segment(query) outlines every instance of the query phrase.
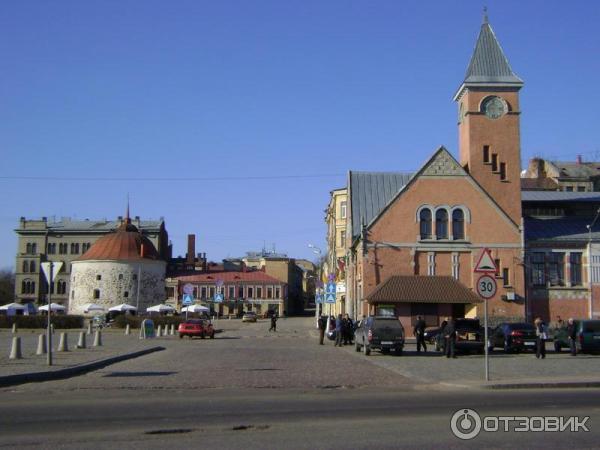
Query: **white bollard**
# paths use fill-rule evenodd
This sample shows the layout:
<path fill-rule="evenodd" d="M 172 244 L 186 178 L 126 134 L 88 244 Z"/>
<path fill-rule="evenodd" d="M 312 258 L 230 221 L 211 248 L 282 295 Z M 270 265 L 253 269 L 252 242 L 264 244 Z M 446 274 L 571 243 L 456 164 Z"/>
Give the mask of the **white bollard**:
<path fill-rule="evenodd" d="M 16 321 L 14 324 L 13 322 L 12 329 L 12 334 L 16 334 L 17 332 L 17 326 Z"/>
<path fill-rule="evenodd" d="M 156 335 L 157 337 L 161 337 L 162 335 L 162 329 L 161 325 L 158 325 L 157 328 Z"/>
<path fill-rule="evenodd" d="M 125 333 L 125 335 L 130 335 L 131 331 L 130 333 L 130 324 L 126 324 Z"/>
<path fill-rule="evenodd" d="M 139 339 L 144 339 L 144 333 L 143 326 L 140 326 L 139 337 Z"/>
<path fill-rule="evenodd" d="M 175 325 L 173 324 L 171 324 L 170 333 L 170 335 L 175 335 Z"/>
<path fill-rule="evenodd" d="M 101 332 L 100 330 L 96 330 L 94 338 L 94 341 L 93 346 L 96 347 L 102 346 L 102 341 Z"/>
<path fill-rule="evenodd" d="M 57 352 L 67 352 L 69 351 L 68 346 L 68 337 L 67 333 L 61 331 L 60 335 L 59 346 L 58 344 Z"/>
<path fill-rule="evenodd" d="M 43 355 L 47 353 L 46 336 L 42 334 L 38 336 L 38 345 L 36 353 L 36 355 Z"/>
<path fill-rule="evenodd" d="M 77 348 L 80 349 L 85 349 L 86 347 L 86 333 L 82 331 L 79 335 L 79 339 L 77 344 Z"/>
<path fill-rule="evenodd" d="M 12 342 L 11 350 L 10 354 L 9 359 L 20 359 L 22 358 L 21 347 L 21 338 L 19 337 L 13 337 Z"/>
<path fill-rule="evenodd" d="M 92 323 L 90 322 L 88 322 L 87 333 L 87 335 L 91 335 L 92 333 Z"/>

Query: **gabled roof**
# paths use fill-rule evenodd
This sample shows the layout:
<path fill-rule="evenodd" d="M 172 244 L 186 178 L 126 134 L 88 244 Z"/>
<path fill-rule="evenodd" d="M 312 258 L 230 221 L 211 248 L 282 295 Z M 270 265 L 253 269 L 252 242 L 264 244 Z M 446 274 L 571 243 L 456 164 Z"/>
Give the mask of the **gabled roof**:
<path fill-rule="evenodd" d="M 352 241 L 361 234 L 361 224 L 369 224 L 383 209 L 396 194 L 408 183 L 413 174 L 394 172 L 365 172 L 349 171 L 349 190 L 351 197 L 351 205 Z"/>
<path fill-rule="evenodd" d="M 486 16 L 483 23 L 468 67 L 466 72 L 464 80 L 455 97 L 455 101 L 465 86 L 475 86 L 479 85 L 484 86 L 495 85 L 521 87 L 524 83 L 513 71 L 488 21 Z"/>
<path fill-rule="evenodd" d="M 391 276 L 372 291 L 366 298 L 369 303 L 459 303 L 463 304 L 482 303 L 481 299 L 469 289 L 451 276 Z"/>

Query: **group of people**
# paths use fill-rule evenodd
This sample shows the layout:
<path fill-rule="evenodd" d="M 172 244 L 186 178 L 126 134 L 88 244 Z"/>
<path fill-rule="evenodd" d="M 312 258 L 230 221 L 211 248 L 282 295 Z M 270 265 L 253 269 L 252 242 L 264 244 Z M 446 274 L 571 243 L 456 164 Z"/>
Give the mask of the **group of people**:
<path fill-rule="evenodd" d="M 321 314 L 318 320 L 319 336 L 319 344 L 324 346 L 324 337 L 327 330 L 335 330 L 335 346 L 351 345 L 353 343 L 355 327 L 355 323 L 346 313 L 343 317 L 342 314 L 338 314 L 337 318 L 333 317 L 329 318 L 329 324 L 327 317 Z"/>

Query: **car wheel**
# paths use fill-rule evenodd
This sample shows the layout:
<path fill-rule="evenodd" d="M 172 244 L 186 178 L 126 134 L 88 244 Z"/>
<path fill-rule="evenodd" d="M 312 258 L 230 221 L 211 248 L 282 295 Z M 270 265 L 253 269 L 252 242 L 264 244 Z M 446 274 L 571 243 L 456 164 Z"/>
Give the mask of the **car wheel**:
<path fill-rule="evenodd" d="M 487 344 L 488 348 L 488 352 L 492 352 L 494 348 L 493 342 L 490 340 L 489 339 Z"/>
<path fill-rule="evenodd" d="M 179 334 L 179 338 L 182 339 L 183 337 L 183 335 L 181 334 Z"/>
<path fill-rule="evenodd" d="M 395 355 L 397 356 L 401 356 L 403 353 L 403 349 L 401 348 L 397 348 L 395 351 Z"/>
<path fill-rule="evenodd" d="M 435 350 L 438 352 L 442 351 L 442 349 L 439 343 L 437 341 L 435 344 Z"/>
<path fill-rule="evenodd" d="M 556 353 L 560 353 L 561 351 L 561 347 L 559 343 L 557 342 L 555 342 L 554 345 L 554 349 Z"/>
<path fill-rule="evenodd" d="M 369 356 L 371 354 L 371 350 L 369 346 L 368 345 L 364 345 L 363 349 L 365 356 Z"/>
<path fill-rule="evenodd" d="M 386 355 L 390 353 L 390 349 L 388 348 L 382 348 L 381 351 L 381 353 Z"/>

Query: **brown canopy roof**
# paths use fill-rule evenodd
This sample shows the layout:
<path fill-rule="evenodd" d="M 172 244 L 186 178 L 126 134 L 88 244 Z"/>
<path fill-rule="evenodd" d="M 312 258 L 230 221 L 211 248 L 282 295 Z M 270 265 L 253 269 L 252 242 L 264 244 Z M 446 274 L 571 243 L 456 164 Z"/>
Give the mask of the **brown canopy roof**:
<path fill-rule="evenodd" d="M 473 292 L 451 276 L 392 276 L 376 288 L 366 298 L 369 303 L 460 303 L 465 304 L 480 303 L 483 301 Z"/>

